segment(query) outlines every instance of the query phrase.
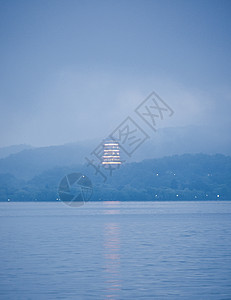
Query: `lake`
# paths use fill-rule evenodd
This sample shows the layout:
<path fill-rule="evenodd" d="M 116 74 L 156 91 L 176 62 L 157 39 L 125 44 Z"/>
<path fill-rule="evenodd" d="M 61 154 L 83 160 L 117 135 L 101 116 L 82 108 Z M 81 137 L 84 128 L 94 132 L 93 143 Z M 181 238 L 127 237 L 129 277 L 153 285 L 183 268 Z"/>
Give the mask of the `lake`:
<path fill-rule="evenodd" d="M 126 299 L 231 299 L 231 202 L 201 202 L 89 202 L 78 208 L 71 208 L 60 202 L 54 203 L 0 203 L 0 299 Z"/>

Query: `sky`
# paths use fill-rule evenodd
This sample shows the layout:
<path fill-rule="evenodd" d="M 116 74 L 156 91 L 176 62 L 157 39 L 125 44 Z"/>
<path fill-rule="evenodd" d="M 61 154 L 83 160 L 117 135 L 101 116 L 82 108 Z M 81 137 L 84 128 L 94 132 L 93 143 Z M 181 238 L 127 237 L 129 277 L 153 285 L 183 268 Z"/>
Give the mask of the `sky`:
<path fill-rule="evenodd" d="M 174 111 L 174 116 L 163 120 L 158 127 L 171 127 L 200 126 L 209 128 L 219 142 L 219 138 L 226 137 L 231 128 L 230 112 L 231 108 L 231 1 L 221 0 L 217 1 L 141 0 L 108 1 L 46 0 L 0 0 L 0 108 L 0 147 L 18 144 L 28 144 L 34 146 L 49 146 L 105 137 L 128 116 L 133 116 L 135 108 L 154 90 Z"/>

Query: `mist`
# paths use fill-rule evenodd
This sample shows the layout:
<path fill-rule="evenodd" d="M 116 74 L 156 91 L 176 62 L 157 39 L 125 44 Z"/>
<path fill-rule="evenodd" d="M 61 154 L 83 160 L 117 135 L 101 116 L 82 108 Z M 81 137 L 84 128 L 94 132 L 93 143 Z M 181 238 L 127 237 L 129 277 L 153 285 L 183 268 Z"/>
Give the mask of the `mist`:
<path fill-rule="evenodd" d="M 2 44 L 0 55 L 2 67 L 0 71 L 1 85 L 0 97 L 1 105 L 0 117 L 1 135 L 0 147 L 21 144 L 26 144 L 35 147 L 58 145 L 89 140 L 101 140 L 107 136 L 128 116 L 134 117 L 134 109 L 154 90 L 174 111 L 173 116 L 158 123 L 156 128 L 178 128 L 195 126 L 206 131 L 206 136 L 199 137 L 196 143 L 200 144 L 206 138 L 221 146 L 218 152 L 225 153 L 223 145 L 229 143 L 230 118 L 229 113 L 231 107 L 230 72 L 230 2 L 205 1 L 201 2 L 167 1 L 163 2 L 153 1 L 100 1 L 96 3 L 88 1 L 41 1 L 37 2 L 23 1 L 0 1 L 0 33 Z M 210 142 L 207 149 L 201 148 L 201 151 L 209 152 Z M 153 140 L 156 136 L 149 132 Z M 184 148 L 182 143 L 178 148 Z M 144 126 L 145 131 L 150 130 Z"/>

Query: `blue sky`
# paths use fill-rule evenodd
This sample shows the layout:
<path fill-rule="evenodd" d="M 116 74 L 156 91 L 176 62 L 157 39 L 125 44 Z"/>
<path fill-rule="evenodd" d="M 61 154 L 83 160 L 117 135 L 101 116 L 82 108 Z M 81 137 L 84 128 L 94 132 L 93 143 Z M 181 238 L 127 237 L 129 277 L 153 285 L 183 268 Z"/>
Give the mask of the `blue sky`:
<path fill-rule="evenodd" d="M 1 62 L 0 77 L 0 96 L 1 108 L 0 115 L 1 137 L 0 146 L 24 143 L 39 146 L 61 144 L 85 139 L 100 138 L 104 136 L 133 111 L 136 106 L 154 89 L 174 109 L 175 113 L 174 118 L 164 121 L 162 126 L 181 126 L 196 125 L 209 127 L 220 132 L 229 131 L 230 125 L 231 93 L 230 89 L 231 75 L 231 1 L 216 1 L 82 1 L 60 0 L 42 1 L 26 1 L 0 0 L 0 36 L 1 40 L 0 55 Z"/>

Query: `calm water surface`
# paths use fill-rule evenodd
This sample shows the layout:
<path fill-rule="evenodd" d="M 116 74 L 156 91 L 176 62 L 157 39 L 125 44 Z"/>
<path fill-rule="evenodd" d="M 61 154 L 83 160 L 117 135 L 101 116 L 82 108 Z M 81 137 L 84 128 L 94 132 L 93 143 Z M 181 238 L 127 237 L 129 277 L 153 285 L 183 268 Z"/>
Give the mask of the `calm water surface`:
<path fill-rule="evenodd" d="M 152 299 L 231 299 L 231 202 L 132 202 L 128 203 L 118 202 L 109 202 L 89 203 L 80 208 L 71 208 L 61 203 L 0 203 L 0 299 Z"/>

